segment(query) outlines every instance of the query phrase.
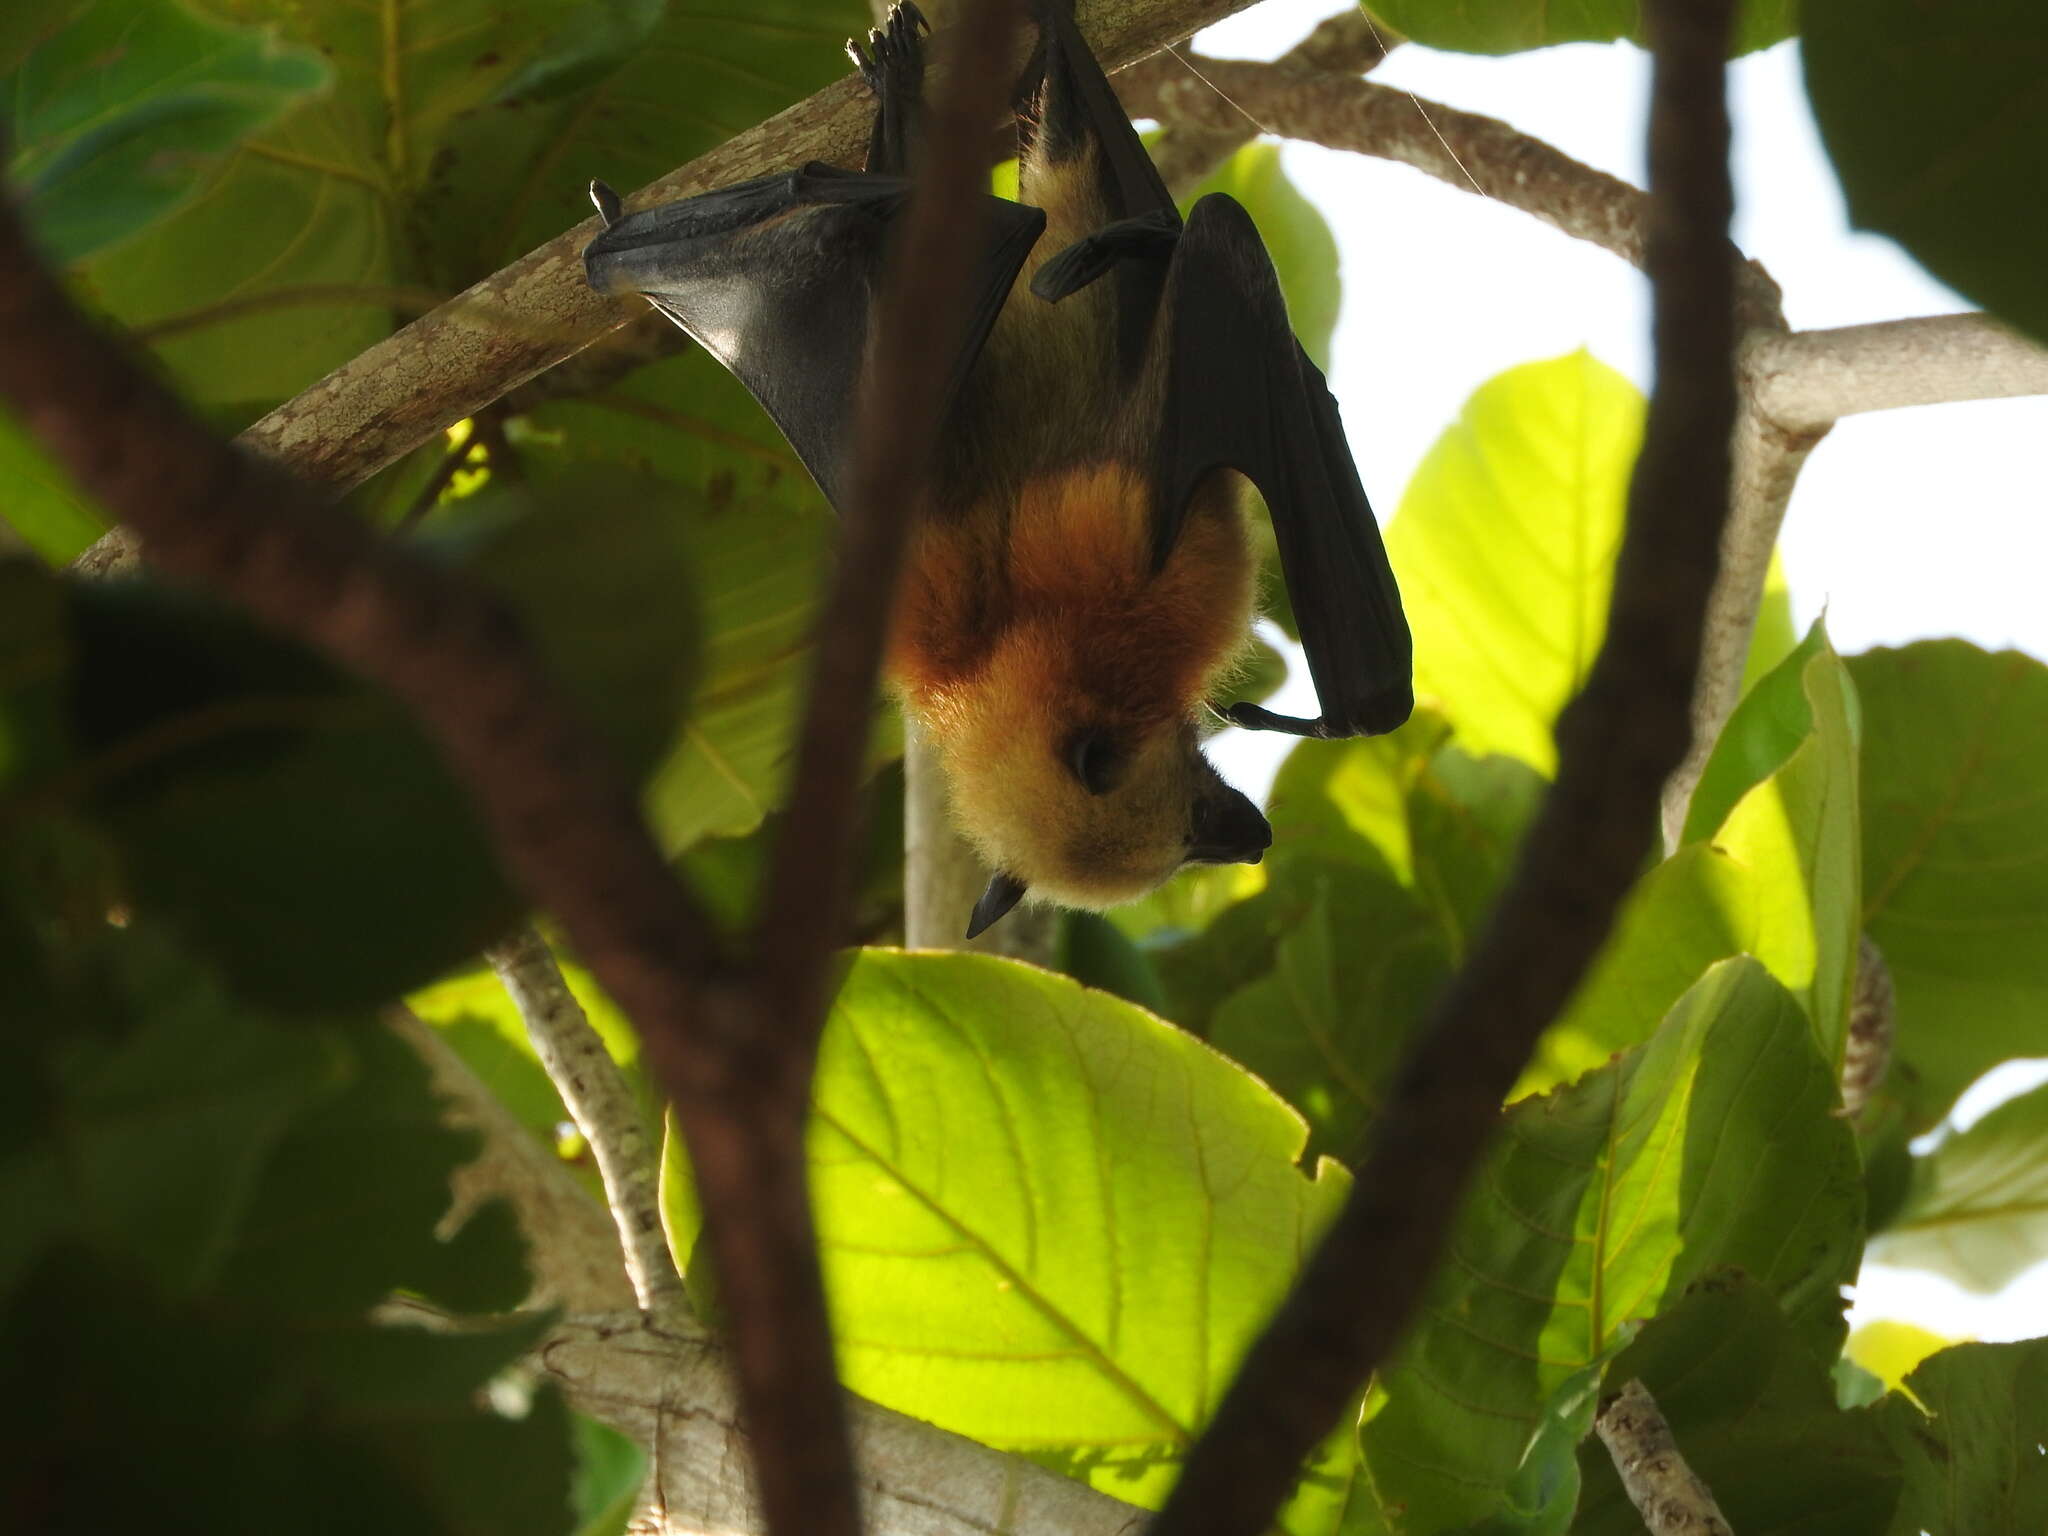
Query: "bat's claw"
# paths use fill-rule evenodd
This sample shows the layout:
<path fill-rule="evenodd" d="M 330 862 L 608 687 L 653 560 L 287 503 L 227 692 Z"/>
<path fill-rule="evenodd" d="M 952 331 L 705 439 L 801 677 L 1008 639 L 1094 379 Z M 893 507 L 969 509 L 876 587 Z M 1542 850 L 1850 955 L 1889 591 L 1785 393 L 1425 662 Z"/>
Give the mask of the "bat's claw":
<path fill-rule="evenodd" d="M 615 190 L 602 180 L 594 179 L 589 184 L 588 193 L 604 227 L 608 230 L 618 221 L 622 211 L 621 201 Z"/>
<path fill-rule="evenodd" d="M 919 31 L 930 32 L 929 23 L 912 0 L 901 0 L 891 8 L 883 25 L 868 32 L 865 49 L 858 40 L 848 39 L 846 50 L 870 91 L 879 97 L 887 91 L 900 91 L 906 100 L 914 100 L 921 89 L 924 63 Z"/>

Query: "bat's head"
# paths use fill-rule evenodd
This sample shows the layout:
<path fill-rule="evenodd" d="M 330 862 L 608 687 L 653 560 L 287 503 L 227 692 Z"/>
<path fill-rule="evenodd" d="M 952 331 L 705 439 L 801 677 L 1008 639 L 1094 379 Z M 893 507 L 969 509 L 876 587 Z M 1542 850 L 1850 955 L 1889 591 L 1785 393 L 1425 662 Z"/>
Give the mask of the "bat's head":
<path fill-rule="evenodd" d="M 1147 489 L 1132 476 L 1105 467 L 1028 488 L 1000 522 L 972 516 L 924 533 L 907 579 L 892 667 L 907 707 L 931 736 L 945 765 L 956 820 L 998 876 L 974 919 L 977 932 L 1027 893 L 1067 906 L 1098 909 L 1137 899 L 1188 863 L 1256 862 L 1271 843 L 1270 828 L 1254 803 L 1222 780 L 1200 750 L 1196 720 L 1213 689 L 1233 669 L 1248 643 L 1255 570 L 1234 499 L 1216 498 L 1193 510 L 1164 565 L 1154 568 Z"/>
<path fill-rule="evenodd" d="M 1020 751 L 988 771 L 971 762 L 948 762 L 956 814 L 997 874 L 974 916 L 972 932 L 979 932 L 1028 893 L 1065 905 L 1099 910 L 1141 897 L 1188 863 L 1257 862 L 1271 842 L 1271 829 L 1255 803 L 1222 780 L 1199 749 L 1193 726 L 1182 721 L 1167 729 L 1131 734 L 1128 728 L 1083 724 L 1032 743 L 1030 763 Z"/>

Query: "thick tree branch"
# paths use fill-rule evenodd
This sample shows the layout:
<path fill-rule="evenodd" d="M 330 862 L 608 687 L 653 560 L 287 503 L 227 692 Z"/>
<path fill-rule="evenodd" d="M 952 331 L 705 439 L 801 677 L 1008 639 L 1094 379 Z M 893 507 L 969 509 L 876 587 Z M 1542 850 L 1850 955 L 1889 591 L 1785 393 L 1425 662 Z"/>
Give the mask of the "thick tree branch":
<path fill-rule="evenodd" d="M 659 1325 L 674 1326 L 687 1313 L 688 1305 L 665 1236 L 659 1208 L 659 1152 L 634 1093 L 565 980 L 544 939 L 529 927 L 494 945 L 487 956 L 519 1012 L 538 1057 L 596 1159 L 626 1270 L 639 1306 Z"/>
<path fill-rule="evenodd" d="M 1787 433 L 1818 433 L 1846 415 L 1909 406 L 2048 393 L 2048 350 L 1983 314 L 1969 313 L 1891 321 L 1837 329 L 1758 336 L 1745 370 L 1761 417 Z"/>
<path fill-rule="evenodd" d="M 724 1360 L 705 1338 L 691 1331 L 663 1332 L 631 1312 L 608 1318 L 570 1319 L 541 1347 L 540 1362 L 577 1407 L 651 1448 L 653 1481 L 634 1529 L 684 1536 L 758 1536 L 767 1529 L 735 1448 L 743 1427 Z M 884 1536 L 1136 1536 L 1146 1513 L 1051 1471 L 858 1399 L 847 1400 L 862 1475 L 860 1492 L 869 1532 Z"/>
<path fill-rule="evenodd" d="M 1685 751 L 1703 621 L 1728 497 L 1734 407 L 1735 259 L 1726 234 L 1731 208 L 1723 73 L 1733 0 L 1656 0 L 1646 6 L 1655 62 L 1650 154 L 1654 198 L 1644 251 L 1653 282 L 1657 386 L 1633 483 L 1606 639 L 1584 692 L 1559 722 L 1559 772 L 1485 932 L 1401 1073 L 1351 1197 L 1280 1311 L 1253 1349 L 1154 1528 L 1155 1536 L 1248 1536 L 1266 1526 L 1306 1456 L 1390 1353 L 1421 1297 L 1507 1093 L 1541 1031 L 1563 1005 L 1601 943 L 1653 840 L 1659 789 Z"/>
<path fill-rule="evenodd" d="M 1732 1536 L 1731 1528 L 1704 1482 L 1692 1470 L 1679 1451 L 1668 1424 L 1648 1390 L 1637 1380 L 1632 1380 L 1600 1407 L 1594 1428 L 1608 1450 L 1624 1488 L 1652 1536 Z"/>

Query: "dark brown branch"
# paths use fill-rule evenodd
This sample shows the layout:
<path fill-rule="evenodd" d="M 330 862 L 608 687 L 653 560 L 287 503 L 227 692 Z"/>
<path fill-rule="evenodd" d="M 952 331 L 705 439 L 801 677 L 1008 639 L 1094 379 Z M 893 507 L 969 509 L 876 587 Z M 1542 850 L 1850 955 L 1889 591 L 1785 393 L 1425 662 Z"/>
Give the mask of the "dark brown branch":
<path fill-rule="evenodd" d="M 877 306 L 874 347 L 857 406 L 852 464 L 834 579 L 825 601 L 821 627 L 833 644 L 813 648 L 812 678 L 784 829 L 777 841 L 761 932 L 762 987 L 792 1020 L 819 1019 L 825 962 L 838 942 L 851 876 L 859 778 L 847 767 L 864 759 L 874 715 L 874 696 L 892 603 L 911 521 L 924 495 L 946 383 L 967 317 L 968 279 L 984 232 L 976 208 L 987 185 L 979 135 L 991 101 L 1007 101 L 1012 79 L 1011 54 L 1024 17 L 1019 0 L 973 0 L 958 25 L 942 35 L 949 67 L 930 107 L 918 185 Z"/>
<path fill-rule="evenodd" d="M 1155 1536 L 1249 1536 L 1265 1528 L 1310 1451 L 1393 1351 L 1423 1294 L 1508 1092 L 1542 1030 L 1569 998 L 1654 842 L 1659 790 L 1689 744 L 1689 706 L 1728 493 L 1736 397 L 1733 360 L 1735 261 L 1726 233 L 1731 209 L 1723 71 L 1733 0 L 1657 0 L 1645 7 L 1655 45 L 1650 151 L 1653 194 L 1644 256 L 1654 284 L 1656 388 L 1635 473 L 1606 639 L 1586 687 L 1558 724 L 1560 771 L 1486 931 L 1403 1069 L 1351 1198 L 1280 1311 L 1250 1354 L 1153 1530 Z"/>
<path fill-rule="evenodd" d="M 678 1105 L 723 1295 L 749 1291 L 745 1316 L 732 1305 L 730 1336 L 762 1476 L 762 1499 L 771 1530 L 810 1536 L 859 1536 L 855 1483 L 808 1198 L 804 1134 L 829 958 L 842 939 L 855 847 L 859 785 L 874 708 L 875 687 L 901 559 L 935 438 L 942 387 L 965 318 L 969 244 L 981 236 L 972 201 L 985 184 L 976 145 L 989 101 L 1006 99 L 1013 70 L 1011 46 L 1021 16 L 1012 0 L 977 0 L 945 38 L 950 65 L 932 102 L 926 154 L 877 308 L 874 350 L 864 377 L 836 573 L 825 602 L 785 824 L 778 838 L 745 986 L 723 990 L 715 1008 L 744 1023 L 741 1080 L 731 1085 L 740 1115 Z M 743 1140 L 745 1156 L 716 1156 L 729 1135 Z M 790 1475 L 771 1484 L 766 1474 L 772 1457 Z M 648 1041 L 657 1062 L 675 1042 Z"/>

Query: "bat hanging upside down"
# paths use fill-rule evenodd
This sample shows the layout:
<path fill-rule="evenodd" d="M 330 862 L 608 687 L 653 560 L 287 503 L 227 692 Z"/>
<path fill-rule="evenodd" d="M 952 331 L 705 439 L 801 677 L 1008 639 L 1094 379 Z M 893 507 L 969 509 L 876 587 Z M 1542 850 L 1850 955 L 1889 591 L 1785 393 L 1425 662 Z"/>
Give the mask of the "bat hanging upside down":
<path fill-rule="evenodd" d="M 1140 897 L 1186 863 L 1257 862 L 1272 836 L 1257 806 L 1221 779 L 1199 749 L 1199 720 L 1248 650 L 1257 574 L 1241 511 L 1242 475 L 1264 495 L 1322 716 L 1302 721 L 1241 703 L 1227 712 L 1234 724 L 1320 737 L 1378 734 L 1400 725 L 1412 708 L 1410 639 L 1396 585 L 1325 379 L 1293 337 L 1272 263 L 1244 208 L 1224 194 L 1203 197 L 1184 222 L 1062 0 L 1038 0 L 1040 45 L 1017 91 L 1021 203 L 988 197 L 968 327 L 948 391 L 933 477 L 900 594 L 888 665 L 901 704 L 937 746 L 958 823 L 995 872 L 967 930 L 977 935 L 1026 895 L 1093 909 Z M 919 132 L 922 17 L 906 2 L 852 56 L 878 101 L 864 172 L 817 164 L 625 216 L 609 187 L 591 187 L 607 228 L 585 251 L 589 281 L 602 292 L 641 293 L 731 370 L 773 418 L 828 498 L 837 502 L 850 455 L 847 432 L 892 223 L 904 205 Z"/>

